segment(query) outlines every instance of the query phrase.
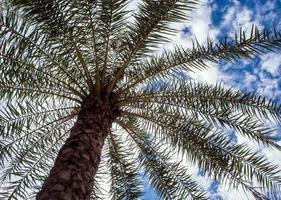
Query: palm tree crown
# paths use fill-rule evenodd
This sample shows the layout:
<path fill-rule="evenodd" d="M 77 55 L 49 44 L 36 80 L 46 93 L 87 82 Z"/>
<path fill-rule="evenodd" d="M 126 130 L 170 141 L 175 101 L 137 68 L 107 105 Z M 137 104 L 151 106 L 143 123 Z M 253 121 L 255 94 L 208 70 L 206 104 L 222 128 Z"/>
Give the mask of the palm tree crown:
<path fill-rule="evenodd" d="M 229 137 L 229 130 L 234 130 L 240 135 L 267 147 L 281 150 L 281 148 L 274 140 L 271 129 L 263 123 L 264 119 L 274 122 L 281 120 L 281 107 L 273 102 L 253 93 L 245 93 L 223 88 L 220 84 L 212 86 L 180 77 L 178 73 L 207 68 L 206 62 L 234 62 L 240 59 L 250 58 L 254 55 L 281 48 L 281 34 L 274 29 L 260 31 L 254 26 L 249 34 L 241 30 L 232 38 L 226 37 L 216 42 L 208 39 L 206 46 L 194 41 L 191 49 L 175 46 L 173 50 L 157 49 L 159 44 L 170 42 L 169 35 L 177 31 L 170 27 L 170 23 L 188 20 L 188 15 L 200 1 L 194 0 L 144 0 L 139 3 L 137 11 L 131 13 L 126 7 L 130 0 L 39 0 L 12 0 L 4 4 L 0 18 L 0 99 L 2 103 L 0 123 L 0 193 L 0 199 L 27 199 L 37 194 L 55 162 L 59 162 L 58 153 L 71 134 L 78 130 L 72 127 L 82 121 L 92 120 L 97 127 L 96 131 L 107 131 L 102 142 L 103 148 L 98 171 L 93 182 L 91 197 L 95 199 L 102 198 L 102 187 L 108 175 L 110 182 L 110 198 L 115 199 L 139 199 L 142 194 L 142 173 L 146 174 L 150 183 L 162 199 L 208 199 L 208 195 L 189 173 L 188 166 L 192 164 L 198 166 L 205 175 L 236 188 L 240 187 L 251 194 L 257 199 L 268 199 L 267 194 L 280 195 L 281 177 L 279 167 L 267 161 L 265 157 L 254 151 L 245 144 L 234 144 Z M 86 161 L 89 156 L 83 154 Z"/>

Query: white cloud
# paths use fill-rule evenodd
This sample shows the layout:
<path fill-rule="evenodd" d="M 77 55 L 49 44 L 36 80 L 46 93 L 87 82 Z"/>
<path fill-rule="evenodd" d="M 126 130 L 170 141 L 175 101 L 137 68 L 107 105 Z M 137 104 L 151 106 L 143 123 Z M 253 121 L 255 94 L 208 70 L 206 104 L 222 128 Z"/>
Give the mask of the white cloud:
<path fill-rule="evenodd" d="M 194 13 L 192 17 L 192 23 L 187 27 L 191 29 L 190 30 L 192 34 L 191 36 L 195 36 L 200 44 L 205 43 L 208 35 L 210 38 L 216 38 L 218 31 L 215 27 L 212 26 L 211 12 L 212 12 L 211 6 L 205 1 L 205 3 L 197 9 Z"/>
<path fill-rule="evenodd" d="M 198 9 L 193 12 L 191 16 L 191 22 L 193 22 L 189 24 L 185 24 L 185 26 L 189 31 L 189 33 L 185 34 L 181 34 L 178 38 L 177 43 L 182 45 L 182 44 L 187 47 L 192 47 L 192 39 L 196 39 L 199 43 L 199 44 L 203 44 L 207 42 L 207 37 L 214 39 L 216 38 L 219 32 L 217 28 L 212 25 L 212 17 L 211 19 L 212 7 L 207 3 L 209 2 L 205 0 L 199 5 Z M 219 72 L 218 66 L 213 63 L 208 63 L 209 68 L 205 70 L 195 70 L 188 74 L 195 80 L 201 82 L 205 82 L 214 85 L 219 81 L 219 78 L 222 78 L 222 73 Z"/>
<path fill-rule="evenodd" d="M 131 0 L 128 5 L 127 4 L 126 10 L 131 11 L 136 11 L 138 8 L 138 4 L 142 1 L 138 0 Z"/>
<path fill-rule="evenodd" d="M 257 17 L 260 21 L 273 22 L 273 21 L 277 22 L 279 21 L 279 17 L 278 16 L 276 12 L 275 14 L 276 8 L 276 1 L 274 0 L 268 0 L 270 1 L 262 2 L 257 2 L 255 8 L 255 9 L 257 13 Z M 272 24 L 266 24 L 269 25 L 268 29 Z M 277 25 L 276 23 L 275 25 Z"/>
<path fill-rule="evenodd" d="M 272 74 L 273 75 L 277 75 L 280 67 L 281 65 L 281 58 L 279 54 L 275 53 L 268 53 L 261 57 L 262 60 L 260 61 L 262 62 L 261 65 L 262 69 L 263 69 Z"/>
<path fill-rule="evenodd" d="M 207 38 L 207 36 L 213 39 L 216 38 L 219 32 L 217 28 L 212 25 L 212 21 L 211 17 L 212 9 L 208 1 L 204 0 L 197 10 L 192 14 L 191 19 L 192 23 L 185 25 L 189 29 L 190 33 L 186 35 L 185 36 L 184 38 L 188 39 L 188 40 L 196 38 L 200 44 L 202 44 L 206 42 Z"/>
<path fill-rule="evenodd" d="M 203 71 L 201 70 L 196 70 L 188 74 L 195 80 L 199 82 L 205 82 L 214 85 L 219 82 L 219 81 L 223 76 L 223 74 L 219 71 L 218 66 L 217 66 L 213 64 L 208 64 L 209 68 Z"/>
<path fill-rule="evenodd" d="M 281 95 L 281 91 L 279 90 L 278 89 L 278 85 L 279 79 L 277 78 L 270 78 L 264 73 L 260 73 L 259 75 L 260 81 L 256 84 L 258 84 L 258 93 L 262 94 L 263 96 L 267 96 L 269 98 L 275 98 Z"/>
<path fill-rule="evenodd" d="M 208 35 L 211 38 L 216 38 L 219 32 L 216 28 L 212 26 L 211 14 L 212 10 L 211 6 L 208 4 L 207 0 L 205 0 L 199 5 L 198 5 L 197 9 L 192 12 L 189 11 L 185 14 L 191 18 L 190 22 L 173 23 L 169 26 L 171 27 L 178 31 L 175 35 L 169 36 L 171 41 L 170 43 L 162 44 L 158 46 L 161 50 L 162 48 L 169 49 L 173 49 L 173 47 L 177 45 L 182 47 L 191 48 L 192 46 L 192 39 L 197 39 L 200 44 L 206 43 Z M 189 31 L 189 33 L 184 34 L 182 31 L 186 27 Z"/>
<path fill-rule="evenodd" d="M 249 85 L 250 86 L 257 81 L 258 78 L 256 74 L 251 74 L 247 72 L 246 71 L 245 78 L 244 77 L 243 82 L 245 85 Z"/>
<path fill-rule="evenodd" d="M 241 5 L 240 1 L 234 0 L 232 6 L 228 8 L 225 15 L 220 28 L 225 28 L 229 29 L 233 31 L 232 33 L 237 32 L 242 28 L 247 31 L 249 32 L 253 24 L 260 28 L 262 28 L 263 27 L 260 21 L 261 17 L 261 16 L 257 14 L 255 16 L 253 10 L 254 9 Z"/>
<path fill-rule="evenodd" d="M 243 188 L 239 187 L 237 189 L 233 189 L 223 185 L 223 186 L 221 185 L 218 189 L 218 190 L 217 194 L 221 196 L 223 200 L 238 200 L 236 199 L 245 200 L 254 200 L 255 198 L 248 194 L 244 192 L 243 193 Z"/>
<path fill-rule="evenodd" d="M 253 22 L 252 18 L 253 14 L 253 12 L 247 8 L 245 7 L 240 7 L 240 5 L 235 4 L 234 6 L 228 9 L 227 13 L 224 18 L 224 20 L 222 24 L 224 26 L 228 26 L 230 25 L 237 28 L 241 26 L 246 26 L 246 27 L 252 24 Z"/>
<path fill-rule="evenodd" d="M 264 149 L 263 152 L 266 157 L 272 162 L 275 164 L 279 165 L 280 167 L 281 165 L 281 155 L 280 150 L 272 149 Z M 278 144 L 281 145 L 281 141 L 279 141 Z"/>

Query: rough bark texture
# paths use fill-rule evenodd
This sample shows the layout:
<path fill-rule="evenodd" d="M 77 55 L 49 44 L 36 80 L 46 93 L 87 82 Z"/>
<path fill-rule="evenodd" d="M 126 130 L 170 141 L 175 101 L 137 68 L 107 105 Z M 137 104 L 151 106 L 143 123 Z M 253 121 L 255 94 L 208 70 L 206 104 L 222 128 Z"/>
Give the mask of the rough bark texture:
<path fill-rule="evenodd" d="M 37 200 L 85 200 L 90 199 L 90 195 L 93 187 L 94 178 L 100 162 L 101 153 L 104 141 L 109 132 L 113 121 L 118 115 L 118 111 L 114 110 L 110 104 L 110 103 L 103 101 L 96 101 L 89 99 L 85 101 L 85 102 L 79 114 L 77 121 L 71 131 L 70 137 L 67 140 L 61 149 L 56 159 L 55 164 L 51 171 L 49 176 L 45 181 L 40 192 L 37 195 Z"/>

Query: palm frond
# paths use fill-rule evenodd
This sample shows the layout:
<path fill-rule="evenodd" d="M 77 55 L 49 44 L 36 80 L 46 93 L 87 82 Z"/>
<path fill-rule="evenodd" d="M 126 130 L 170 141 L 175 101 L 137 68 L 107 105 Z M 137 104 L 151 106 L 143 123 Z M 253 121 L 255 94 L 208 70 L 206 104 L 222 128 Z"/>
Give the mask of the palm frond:
<path fill-rule="evenodd" d="M 78 79 L 73 76 L 74 71 L 70 72 L 66 65 L 68 61 L 61 58 L 59 59 L 56 54 L 56 49 L 52 47 L 47 39 L 36 26 L 31 26 L 29 22 L 19 18 L 17 13 L 12 10 L 6 9 L 6 11 L 1 13 L 0 21 L 1 33 L 1 40 L 0 40 L 2 48 L 1 49 L 1 54 L 12 57 L 11 60 L 15 57 L 24 60 L 28 59 L 38 63 L 44 63 L 44 67 L 52 67 L 51 71 L 54 72 L 54 67 L 57 67 L 57 71 L 55 74 L 60 76 L 61 79 L 68 80 L 81 90 L 84 94 L 83 84 Z M 82 74 L 77 74 L 76 70 L 75 76 L 79 76 Z M 15 48 L 16 45 L 19 48 Z"/>
<path fill-rule="evenodd" d="M 109 189 L 108 184 L 103 184 L 108 181 L 104 181 L 106 180 L 110 181 L 109 176 L 110 178 L 110 171 L 107 165 L 108 161 L 109 162 L 108 158 L 109 159 L 107 155 L 109 147 L 107 142 L 106 142 L 103 148 L 101 159 L 96 176 L 95 177 L 93 188 L 90 199 L 95 200 L 95 199 L 100 200 L 106 199 L 109 198 Z"/>
<path fill-rule="evenodd" d="M 178 31 L 169 26 L 169 23 L 180 22 L 185 21 L 189 19 L 187 13 L 195 9 L 199 1 L 193 0 L 182 1 L 180 0 L 166 0 L 162 1 L 143 1 L 139 3 L 138 10 L 133 16 L 134 20 L 133 23 L 129 24 L 129 31 L 127 35 L 127 42 L 130 42 L 130 44 L 125 46 L 129 48 L 126 53 L 130 53 L 126 56 L 124 51 L 123 55 L 130 61 L 133 55 L 135 60 L 140 54 L 151 52 L 148 50 L 164 42 L 170 41 L 167 35 L 171 35 Z"/>
<path fill-rule="evenodd" d="M 97 31 L 101 40 L 101 37 L 103 41 L 104 51 L 100 53 L 102 57 L 101 82 L 104 83 L 108 77 L 105 77 L 112 73 L 110 73 L 110 70 L 114 70 L 116 63 L 111 61 L 110 57 L 117 57 L 118 51 L 116 46 L 119 41 L 120 37 L 120 33 L 124 32 L 127 27 L 126 20 L 128 12 L 125 9 L 130 1 L 126 0 L 111 0 L 109 1 L 102 1 L 101 6 L 100 22 Z"/>
<path fill-rule="evenodd" d="M 103 181 L 97 181 L 100 180 L 104 180 L 104 174 L 99 172 L 99 169 L 95 177 L 93 188 L 93 190 L 91 194 L 91 199 L 96 200 L 94 199 L 99 200 L 103 200 L 104 198 L 104 193 L 108 191 L 106 191 L 105 192 L 102 186 L 103 185 Z M 100 170 L 100 167 L 99 168 Z"/>
<path fill-rule="evenodd" d="M 139 199 L 143 193 L 140 179 L 143 174 L 148 177 L 151 184 L 162 199 L 208 199 L 207 193 L 189 173 L 189 165 L 195 165 L 207 176 L 235 188 L 241 187 L 257 199 L 268 199 L 269 194 L 280 199 L 281 184 L 280 167 L 271 163 L 260 153 L 243 144 L 232 141 L 229 130 L 264 147 L 272 147 L 280 151 L 281 147 L 275 140 L 271 126 L 281 122 L 281 105 L 256 93 L 247 93 L 224 88 L 220 83 L 214 86 L 190 81 L 188 73 L 208 68 L 208 63 L 235 62 L 241 59 L 252 59 L 254 56 L 281 49 L 281 33 L 275 30 L 265 29 L 261 31 L 253 25 L 249 35 L 242 29 L 231 37 L 227 35 L 223 39 L 216 41 L 209 40 L 203 45 L 194 40 L 191 49 L 176 46 L 173 50 L 156 51 L 159 45 L 170 41 L 169 37 L 176 32 L 170 25 L 188 19 L 188 13 L 196 7 L 199 1 L 195 0 L 181 0 L 141 1 L 135 13 L 128 11 L 129 0 L 84 0 L 80 1 L 64 0 L 47 0 L 43 1 L 21 0 L 11 0 L 3 3 L 0 15 L 0 100 L 3 104 L 0 109 L 0 199 L 25 199 L 34 198 L 42 183 L 48 174 L 59 151 L 67 138 L 75 120 L 85 118 L 84 114 L 90 104 L 102 112 L 99 117 L 110 117 L 106 128 L 97 126 L 97 130 L 108 130 L 113 124 L 114 132 L 108 134 L 101 157 L 101 164 L 94 182 L 91 197 L 96 200 L 106 198 L 105 192 L 113 199 Z M 109 181 L 111 185 L 107 192 L 102 181 Z"/>
<path fill-rule="evenodd" d="M 1 177 L 1 182 L 8 178 L 9 180 L 9 185 L 7 186 L 4 185 L 2 188 L 5 192 L 0 192 L 0 197 L 6 199 L 14 199 L 23 198 L 25 199 L 29 197 L 28 190 L 25 188 L 38 187 L 39 181 L 41 184 L 48 174 L 56 157 L 56 153 L 61 147 L 63 142 L 67 139 L 69 132 L 68 130 L 59 130 L 65 128 L 61 127 L 57 130 L 51 130 L 51 134 L 45 135 L 42 137 L 38 136 L 32 145 L 21 148 L 21 151 L 17 153 L 15 157 L 7 164 L 3 171 L 3 175 Z"/>
<path fill-rule="evenodd" d="M 281 104 L 280 106 L 271 99 L 268 99 L 256 93 L 251 93 L 238 91 L 233 89 L 228 89 L 224 88 L 222 84 L 218 84 L 214 86 L 203 83 L 197 83 L 193 81 L 185 80 L 179 80 L 167 81 L 163 81 L 149 84 L 146 84 L 142 87 L 138 89 L 126 93 L 126 99 L 122 100 L 122 96 L 119 105 L 126 105 L 127 103 L 131 103 L 141 101 L 148 101 L 151 99 L 166 99 L 172 102 L 177 102 L 181 99 L 183 102 L 190 101 L 188 102 L 194 101 L 192 102 L 201 101 L 197 104 L 207 105 L 211 106 L 219 110 L 237 112 L 241 112 L 246 115 L 252 117 L 256 117 L 262 119 L 266 119 L 274 121 L 280 121 Z"/>
<path fill-rule="evenodd" d="M 43 3 L 39 1 L 35 1 L 29 0 L 25 1 L 19 0 L 13 0 L 9 2 L 17 9 L 21 9 L 25 19 L 29 20 L 34 24 L 39 25 L 41 30 L 43 30 L 45 34 L 48 34 L 50 39 L 53 37 L 57 37 L 62 35 L 67 32 L 73 23 L 76 13 L 78 13 L 78 2 L 68 0 L 56 1 L 48 0 Z"/>
<path fill-rule="evenodd" d="M 232 128 L 242 135 L 256 141 L 261 144 L 281 149 L 280 145 L 275 142 L 272 133 L 272 129 L 265 126 L 263 122 L 258 119 L 254 119 L 253 116 L 259 116 L 264 119 L 269 119 L 272 121 L 279 119 L 280 122 L 280 106 L 271 102 L 271 100 L 267 101 L 262 98 L 254 94 L 245 94 L 233 91 L 230 89 L 223 89 L 219 86 L 210 86 L 202 84 L 194 84 L 193 82 L 185 81 L 175 81 L 171 84 L 165 82 L 160 85 L 148 87 L 139 91 L 135 91 L 131 98 L 128 98 L 119 104 L 124 106 L 125 111 L 127 106 L 129 108 L 136 108 L 131 111 L 152 118 L 163 118 L 163 115 L 169 115 L 177 117 L 186 115 L 195 117 L 198 120 L 203 120 L 214 127 L 219 129 Z"/>
<path fill-rule="evenodd" d="M 61 126 L 61 124 L 69 125 L 73 124 L 69 120 L 77 115 L 78 110 L 77 110 L 72 107 L 52 107 L 51 105 L 45 106 L 41 106 L 40 111 L 38 105 L 35 106 L 31 104 L 28 103 L 24 104 L 19 104 L 17 105 L 9 104 L 1 110 L 0 131 L 1 142 L 0 143 L 0 159 L 1 157 L 0 168 L 2 169 L 7 161 L 13 159 L 17 153 L 17 151 L 25 146 L 31 145 L 37 140 L 39 136 L 44 136 L 44 132 L 48 132 L 52 135 L 52 127 Z"/>
<path fill-rule="evenodd" d="M 128 69 L 127 75 L 129 79 L 126 83 L 120 90 L 121 93 L 126 91 L 131 88 L 133 88 L 139 84 L 145 82 L 151 82 L 157 80 L 164 79 L 170 76 L 174 72 L 179 70 L 190 71 L 197 69 L 201 70 L 207 68 L 206 61 L 209 61 L 217 63 L 223 60 L 223 61 L 234 62 L 242 58 L 250 58 L 255 55 L 265 53 L 265 52 L 280 49 L 281 45 L 281 33 L 274 31 L 273 33 L 266 29 L 262 32 L 257 28 L 253 26 L 250 36 L 246 36 L 245 31 L 241 30 L 239 34 L 236 34 L 234 39 L 226 35 L 224 39 L 215 42 L 208 40 L 207 46 L 201 45 L 195 42 L 192 49 L 185 49 L 181 47 L 175 47 L 175 51 L 164 51 L 163 56 L 154 56 L 144 61 L 138 63 L 132 68 Z"/>
<path fill-rule="evenodd" d="M 188 173 L 187 168 L 181 167 L 179 162 L 171 162 L 172 158 L 171 154 L 164 151 L 161 151 L 162 147 L 160 143 L 156 143 L 148 134 L 137 126 L 130 123 L 129 124 L 123 121 L 116 122 L 126 131 L 136 144 L 140 151 L 139 156 L 140 161 L 145 170 L 152 184 L 161 197 L 165 199 L 186 199 L 191 197 L 193 199 L 207 199 L 206 195 Z"/>
<path fill-rule="evenodd" d="M 255 187 L 248 184 L 248 180 L 252 180 L 254 176 L 259 184 L 271 191 L 279 190 L 281 181 L 280 172 L 277 165 L 273 165 L 257 152 L 252 153 L 251 150 L 244 145 L 232 145 L 230 139 L 226 138 L 224 134 L 218 132 L 214 132 L 211 128 L 202 125 L 198 122 L 190 120 L 184 123 L 180 122 L 182 125 L 165 121 L 164 123 L 159 120 L 149 121 L 147 119 L 141 123 L 142 129 L 151 132 L 155 132 L 162 135 L 162 137 L 173 145 L 173 147 L 177 147 L 184 154 L 186 154 L 191 161 L 199 166 L 205 173 L 214 178 L 223 182 L 230 179 L 230 182 L 235 189 L 239 185 L 240 185 L 247 190 L 252 192 L 253 194 L 258 193 L 262 195 Z"/>
<path fill-rule="evenodd" d="M 122 38 L 120 46 L 124 46 L 126 48 L 121 51 L 122 64 L 119 67 L 115 77 L 107 89 L 107 92 L 110 93 L 116 84 L 124 75 L 124 71 L 129 65 L 132 61 L 136 61 L 139 56 L 150 52 L 149 49 L 159 42 L 168 41 L 167 37 L 165 37 L 165 34 L 172 34 L 175 30 L 168 26 L 167 22 L 178 22 L 187 19 L 186 11 L 190 11 L 194 9 L 198 1 L 194 0 L 189 0 L 185 1 L 179 0 L 165 0 L 163 1 L 143 1 L 139 6 L 139 12 L 134 15 L 135 22 L 129 25 L 128 32 L 124 34 L 125 38 Z"/>
<path fill-rule="evenodd" d="M 111 192 L 112 199 L 138 199 L 142 195 L 141 186 L 141 182 L 139 179 L 139 175 L 136 166 L 136 162 L 129 158 L 129 151 L 125 149 L 123 145 L 120 143 L 120 139 L 117 135 L 110 134 L 108 140 L 109 146 L 109 150 L 108 154 L 109 158 L 109 162 L 108 164 L 110 168 L 112 185 L 111 186 Z"/>

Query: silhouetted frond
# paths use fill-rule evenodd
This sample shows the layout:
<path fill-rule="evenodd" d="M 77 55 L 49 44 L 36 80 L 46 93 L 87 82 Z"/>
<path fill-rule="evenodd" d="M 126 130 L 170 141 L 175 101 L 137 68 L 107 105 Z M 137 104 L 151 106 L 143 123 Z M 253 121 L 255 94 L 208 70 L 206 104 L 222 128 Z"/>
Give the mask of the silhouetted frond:
<path fill-rule="evenodd" d="M 21 150 L 19 152 L 18 148 L 13 150 L 13 157 L 8 160 L 9 161 L 4 161 L 5 167 L 2 169 L 3 173 L 0 178 L 1 187 L 4 192 L 0 191 L 0 196 L 5 199 L 17 199 L 19 198 L 26 199 L 33 194 L 29 194 L 30 190 L 26 189 L 31 187 L 35 189 L 39 183 L 43 184 L 42 183 L 47 176 L 49 172 L 45 169 L 51 169 L 52 164 L 57 156 L 57 152 L 61 147 L 64 142 L 67 138 L 69 133 L 64 127 L 60 125 L 60 127 L 53 127 L 51 134 L 46 134 L 42 136 L 42 133 L 49 131 L 48 129 L 44 130 L 33 139 L 30 144 L 25 144 L 25 147 L 21 146 Z M 5 185 L 3 182 L 9 183 L 9 185 Z"/>
<path fill-rule="evenodd" d="M 169 153 L 164 151 L 160 151 L 163 147 L 159 144 L 154 142 L 149 136 L 146 132 L 131 124 L 127 124 L 121 121 L 117 122 L 124 130 L 128 132 L 131 137 L 138 147 L 140 152 L 139 154 L 139 158 L 143 167 L 144 167 L 146 173 L 148 173 L 148 177 L 155 188 L 162 198 L 167 199 L 186 199 L 190 197 L 193 199 L 207 199 L 205 194 L 202 190 L 192 178 L 188 174 L 187 170 L 183 167 L 181 167 L 179 162 L 173 163 L 171 161 L 173 156 Z"/>
<path fill-rule="evenodd" d="M 266 100 L 259 95 L 248 93 L 244 94 L 230 89 L 223 89 L 220 85 L 214 86 L 209 86 L 204 84 L 200 84 L 189 81 L 173 81 L 172 83 L 166 82 L 156 85 L 148 85 L 130 94 L 131 98 L 127 98 L 119 102 L 126 110 L 126 105 L 141 114 L 141 115 L 148 116 L 152 119 L 162 119 L 166 115 L 172 116 L 174 121 L 180 121 L 179 114 L 183 117 L 186 115 L 194 116 L 198 120 L 204 120 L 209 124 L 217 128 L 232 128 L 242 135 L 255 140 L 259 143 L 281 149 L 281 148 L 274 140 L 272 133 L 272 129 L 267 127 L 257 119 L 252 118 L 255 116 L 259 118 L 268 119 L 272 121 L 276 120 L 280 120 L 280 106 L 274 103 L 270 100 Z"/>
<path fill-rule="evenodd" d="M 71 128 L 84 121 L 91 124 L 93 119 L 110 118 L 106 127 L 97 126 L 98 134 L 103 134 L 100 130 L 108 130 L 106 140 L 98 143 L 93 142 L 89 148 L 100 147 L 104 143 L 102 155 L 95 158 L 99 166 L 93 185 L 92 199 L 139 199 L 143 193 L 143 179 L 147 177 L 156 192 L 164 199 L 209 199 L 207 192 L 196 179 L 188 166 L 195 165 L 205 175 L 235 189 L 241 188 L 257 199 L 280 198 L 281 184 L 280 167 L 268 161 L 260 151 L 254 150 L 248 144 L 233 140 L 231 134 L 256 143 L 261 147 L 273 148 L 279 152 L 281 148 L 274 136 L 274 127 L 281 124 L 281 106 L 270 99 L 265 98 L 259 94 L 243 92 L 225 88 L 220 84 L 212 86 L 190 80 L 189 72 L 208 68 L 208 63 L 235 62 L 241 59 L 251 59 L 270 51 L 281 50 L 281 33 L 274 29 L 259 30 L 255 25 L 248 34 L 242 28 L 239 33 L 214 41 L 208 38 L 206 44 L 201 44 L 195 39 L 190 49 L 175 45 L 173 50 L 156 48 L 172 40 L 170 36 L 176 33 L 171 24 L 190 20 L 189 15 L 200 3 L 196 0 L 145 0 L 139 2 L 135 11 L 129 10 L 131 5 L 129 0 L 47 0 L 43 1 L 23 0 L 10 0 L 1 2 L 0 20 L 0 199 L 33 199 L 49 173 L 61 148 L 70 134 L 77 131 Z M 92 114 L 90 106 L 94 106 L 97 116 Z"/>
<path fill-rule="evenodd" d="M 135 161 L 131 160 L 128 156 L 130 152 L 119 142 L 120 140 L 117 135 L 110 134 L 108 138 L 109 148 L 108 152 L 109 160 L 108 164 L 111 172 L 111 180 L 112 184 L 111 187 L 111 191 L 112 199 L 137 199 L 143 194 L 140 187 L 141 183 L 139 179 L 139 175 L 137 170 Z"/>
<path fill-rule="evenodd" d="M 234 62 L 242 58 L 251 58 L 253 55 L 265 53 L 265 52 L 280 49 L 281 45 L 281 40 L 280 33 L 273 32 L 269 30 L 260 31 L 257 27 L 253 26 L 251 33 L 248 37 L 245 32 L 241 30 L 239 34 L 236 34 L 234 39 L 228 36 L 223 39 L 216 42 L 209 40 L 206 46 L 205 45 L 201 45 L 195 40 L 191 49 L 187 49 L 180 47 L 175 47 L 174 51 L 165 50 L 162 56 L 153 56 L 136 64 L 128 70 L 126 74 L 129 79 L 120 91 L 121 93 L 143 82 L 151 82 L 154 80 L 162 80 L 170 76 L 178 70 L 192 71 L 196 69 L 201 70 L 207 68 L 206 61 L 210 61 L 216 63 L 222 61 Z"/>
<path fill-rule="evenodd" d="M 176 31 L 167 24 L 170 22 L 177 22 L 182 21 L 187 19 L 186 12 L 193 10 L 198 2 L 197 0 L 165 0 L 163 1 L 142 1 L 139 5 L 139 9 L 137 13 L 133 15 L 134 19 L 135 19 L 133 23 L 129 23 L 128 27 L 128 31 L 120 38 L 119 45 L 121 48 L 119 51 L 120 56 L 122 61 L 120 67 L 117 68 L 116 76 L 110 84 L 107 90 L 108 93 L 112 91 L 118 81 L 123 77 L 124 71 L 132 62 L 138 60 L 139 57 L 149 54 L 151 48 L 155 47 L 155 45 L 160 43 L 170 41 L 164 36 L 172 34 Z"/>
<path fill-rule="evenodd" d="M 205 173 L 214 178 L 223 182 L 227 180 L 231 183 L 234 188 L 240 185 L 247 190 L 253 193 L 258 193 L 262 194 L 247 182 L 255 177 L 260 184 L 269 189 L 269 191 L 280 190 L 280 179 L 281 181 L 280 171 L 276 165 L 271 164 L 262 156 L 260 156 L 258 152 L 251 152 L 249 148 L 242 144 L 240 145 L 235 145 L 231 144 L 231 141 L 222 134 L 218 132 L 212 132 L 212 130 L 205 126 L 192 121 L 192 120 L 187 121 L 181 125 L 169 123 L 161 123 L 161 120 L 154 122 L 147 120 L 141 122 L 143 129 L 136 132 L 140 134 L 142 138 L 145 133 L 144 130 L 148 130 L 148 132 L 161 134 L 163 139 L 164 138 L 175 147 L 176 147 L 194 163 L 198 165 Z M 130 124 L 129 123 L 128 127 L 135 126 Z"/>

